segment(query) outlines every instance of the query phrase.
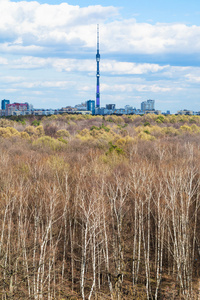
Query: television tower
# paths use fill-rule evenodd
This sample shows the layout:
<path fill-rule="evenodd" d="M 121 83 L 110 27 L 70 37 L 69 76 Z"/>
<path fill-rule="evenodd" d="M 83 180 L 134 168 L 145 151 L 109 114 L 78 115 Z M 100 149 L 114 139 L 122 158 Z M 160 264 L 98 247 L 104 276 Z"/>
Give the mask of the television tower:
<path fill-rule="evenodd" d="M 96 75 L 97 79 L 96 94 L 96 107 L 99 108 L 100 106 L 100 79 L 99 64 L 100 60 L 99 45 L 99 24 L 97 24 L 97 52 L 96 57 L 97 67 L 97 71 Z"/>

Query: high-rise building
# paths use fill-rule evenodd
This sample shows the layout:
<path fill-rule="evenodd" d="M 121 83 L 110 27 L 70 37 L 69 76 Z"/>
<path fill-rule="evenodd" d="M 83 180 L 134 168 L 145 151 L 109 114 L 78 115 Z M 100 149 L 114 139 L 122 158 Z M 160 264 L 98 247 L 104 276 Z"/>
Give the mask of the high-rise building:
<path fill-rule="evenodd" d="M 10 100 L 7 100 L 5 99 L 1 101 L 1 109 L 4 110 L 6 109 L 6 104 L 10 104 Z"/>
<path fill-rule="evenodd" d="M 110 110 L 114 110 L 115 108 L 115 104 L 106 104 L 106 109 Z"/>
<path fill-rule="evenodd" d="M 92 112 L 93 115 L 95 112 L 95 101 L 93 100 L 88 100 L 87 103 L 87 110 Z"/>
<path fill-rule="evenodd" d="M 100 106 L 100 79 L 99 64 L 100 60 L 99 45 L 99 25 L 97 25 L 97 52 L 96 57 L 97 67 L 97 71 L 96 75 L 97 79 L 96 94 L 96 107 L 99 108 Z"/>
<path fill-rule="evenodd" d="M 141 103 L 141 109 L 144 113 L 146 111 L 150 111 L 155 110 L 154 104 L 155 106 L 155 100 L 152 100 L 148 99 L 150 100 L 144 101 Z"/>
<path fill-rule="evenodd" d="M 8 104 L 6 107 L 6 116 L 13 115 L 14 112 L 18 112 L 17 111 L 22 113 L 23 112 L 27 111 L 28 108 L 27 103 L 18 103 L 14 102 L 16 103 Z"/>
<path fill-rule="evenodd" d="M 147 104 L 148 110 L 154 110 L 155 109 L 154 104 L 155 104 L 155 100 L 149 100 L 151 99 L 147 100 Z"/>

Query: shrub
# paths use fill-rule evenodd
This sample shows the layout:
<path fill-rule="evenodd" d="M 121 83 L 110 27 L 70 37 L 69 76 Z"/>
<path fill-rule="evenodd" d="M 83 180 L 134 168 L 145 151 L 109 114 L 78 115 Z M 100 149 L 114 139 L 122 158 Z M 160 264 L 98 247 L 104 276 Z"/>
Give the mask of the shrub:
<path fill-rule="evenodd" d="M 45 148 L 45 147 L 49 148 L 54 151 L 58 151 L 62 149 L 62 147 L 63 143 L 56 139 L 52 138 L 48 136 L 44 136 L 37 139 L 37 140 L 33 142 L 33 145 L 36 146 L 40 146 Z"/>
<path fill-rule="evenodd" d="M 10 131 L 8 130 L 10 129 L 4 128 L 1 127 L 0 130 L 0 136 L 4 138 L 8 138 L 12 136 Z"/>
<path fill-rule="evenodd" d="M 174 115 L 170 116 L 168 116 L 169 120 L 169 122 L 174 124 L 175 123 L 177 122 L 176 116 Z"/>
<path fill-rule="evenodd" d="M 20 134 L 15 128 L 11 127 L 5 127 L 7 128 L 0 127 L 0 136 L 5 137 L 3 138 L 8 138 L 14 136 L 19 136 Z"/>
<path fill-rule="evenodd" d="M 138 138 L 142 140 L 155 140 L 155 137 L 151 135 L 146 133 L 147 132 L 142 131 L 144 132 L 140 132 L 138 135 Z"/>
<path fill-rule="evenodd" d="M 91 132 L 93 130 L 100 130 L 100 127 L 98 127 L 94 125 L 90 128 Z"/>
<path fill-rule="evenodd" d="M 51 155 L 48 160 L 47 163 L 48 161 L 48 163 L 51 168 L 52 169 L 57 172 L 58 171 L 64 171 L 62 172 L 66 171 L 67 168 L 68 170 L 68 165 L 65 161 L 64 158 L 56 155 Z"/>
<path fill-rule="evenodd" d="M 171 136 L 175 136 L 179 134 L 179 131 L 177 129 L 170 126 L 171 127 L 166 127 L 162 128 L 161 132 L 164 134 Z"/>
<path fill-rule="evenodd" d="M 158 123 L 163 123 L 165 119 L 166 118 L 162 115 L 159 115 L 155 121 Z"/>
<path fill-rule="evenodd" d="M 59 129 L 56 133 L 56 135 L 59 139 L 59 137 L 69 137 L 70 135 L 68 130 L 62 129 L 60 131 Z"/>
<path fill-rule="evenodd" d="M 26 123 L 25 119 L 24 119 L 19 122 L 23 125 L 26 125 Z"/>
<path fill-rule="evenodd" d="M 184 125 L 180 127 L 180 131 L 183 132 L 192 133 L 192 128 L 191 127 L 187 125 Z"/>
<path fill-rule="evenodd" d="M 129 144 L 133 143 L 135 141 L 134 138 L 133 138 L 129 136 L 125 136 L 127 137 L 122 138 L 124 137 L 118 139 L 116 142 L 116 144 L 120 147 L 124 147 Z"/>
<path fill-rule="evenodd" d="M 31 125 L 36 127 L 40 125 L 40 121 L 35 119 L 31 124 Z"/>
<path fill-rule="evenodd" d="M 110 154 L 108 153 L 116 152 L 118 154 L 124 154 L 124 153 L 123 149 L 119 148 L 117 145 L 113 145 L 113 143 L 111 142 L 109 142 L 109 147 L 110 145 L 108 152 L 106 152 L 106 155 Z"/>
<path fill-rule="evenodd" d="M 36 130 L 36 134 L 39 136 L 43 136 L 44 134 L 44 130 L 42 125 L 38 126 L 37 125 L 35 132 Z"/>
<path fill-rule="evenodd" d="M 78 132 L 78 137 L 81 137 L 79 136 L 84 137 L 86 136 L 91 137 L 90 135 L 90 131 L 86 128 Z"/>
<path fill-rule="evenodd" d="M 29 139 L 29 134 L 26 132 L 21 132 L 20 135 L 20 137 L 25 139 Z"/>
<path fill-rule="evenodd" d="M 101 130 L 102 129 L 106 131 L 107 132 L 111 131 L 110 130 L 110 128 L 104 125 L 104 123 L 102 123 L 102 125 L 99 127 L 98 127 L 94 125 L 90 128 L 91 131 L 96 130 Z"/>
<path fill-rule="evenodd" d="M 33 136 L 37 134 L 36 130 L 34 126 L 30 126 L 26 127 L 24 131 L 28 133 L 30 135 L 28 136 Z"/>
<path fill-rule="evenodd" d="M 179 114 L 178 119 L 179 122 L 188 123 L 190 117 L 187 115 L 182 115 L 180 116 Z"/>
<path fill-rule="evenodd" d="M 144 133 L 149 134 L 151 133 L 147 130 L 144 130 Z"/>
<path fill-rule="evenodd" d="M 3 128 L 14 126 L 14 121 L 13 121 L 6 119 L 2 119 L 4 118 L 0 119 L 0 127 L 4 127 Z"/>
<path fill-rule="evenodd" d="M 68 144 L 68 141 L 61 137 L 57 139 L 59 140 L 57 141 L 59 141 L 65 144 Z"/>
<path fill-rule="evenodd" d="M 194 124 L 191 126 L 192 132 L 197 133 L 199 133 L 200 131 L 200 127 L 199 127 L 195 124 Z"/>
<path fill-rule="evenodd" d="M 144 133 L 150 134 L 157 138 L 160 137 L 161 137 L 165 134 L 162 132 L 162 128 L 160 126 L 156 125 L 152 126 L 147 128 L 149 129 L 143 131 L 146 132 Z"/>
<path fill-rule="evenodd" d="M 11 127 L 8 127 L 5 129 L 9 130 L 12 136 L 19 136 L 20 134 L 19 133 L 15 128 Z"/>
<path fill-rule="evenodd" d="M 48 124 L 44 126 L 44 131 L 46 136 L 47 135 L 51 137 L 56 137 L 56 132 L 57 132 L 59 128 L 58 127 L 55 123 L 51 123 L 53 124 Z"/>
<path fill-rule="evenodd" d="M 101 128 L 105 130 L 107 132 L 111 131 L 110 130 L 110 128 L 108 128 L 108 127 L 104 125 L 104 124 L 103 122 L 100 128 L 101 130 Z"/>

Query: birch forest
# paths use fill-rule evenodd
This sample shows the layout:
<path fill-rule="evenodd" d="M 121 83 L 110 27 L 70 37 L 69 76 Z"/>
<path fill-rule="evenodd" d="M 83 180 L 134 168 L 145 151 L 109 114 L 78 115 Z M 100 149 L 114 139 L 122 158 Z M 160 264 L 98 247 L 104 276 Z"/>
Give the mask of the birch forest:
<path fill-rule="evenodd" d="M 15 299 L 46 300 L 105 299 L 117 300 L 124 299 L 177 299 L 200 300 L 200 120 L 199 116 L 152 115 L 136 116 L 88 116 L 63 114 L 49 117 L 13 117 L 0 119 L 0 300 Z"/>

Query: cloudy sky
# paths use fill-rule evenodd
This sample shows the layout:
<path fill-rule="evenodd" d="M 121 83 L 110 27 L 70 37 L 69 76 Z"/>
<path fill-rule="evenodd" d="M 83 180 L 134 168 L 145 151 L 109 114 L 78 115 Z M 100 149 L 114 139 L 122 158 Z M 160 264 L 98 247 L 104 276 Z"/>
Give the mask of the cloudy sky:
<path fill-rule="evenodd" d="M 58 108 L 83 102 L 89 99 L 95 99 L 96 86 L 96 33 L 97 23 L 100 27 L 100 42 L 101 106 L 110 103 L 116 103 L 118 108 L 129 104 L 139 109 L 142 101 L 153 98 L 156 102 L 156 109 L 174 112 L 180 109 L 200 110 L 200 2 L 196 0 L 170 0 L 166 1 L 156 0 L 104 0 L 100 1 L 84 0 L 64 2 L 61 0 L 21 1 L 0 0 L 0 99 L 9 99 L 13 102 L 28 102 L 33 104 L 35 108 Z"/>

